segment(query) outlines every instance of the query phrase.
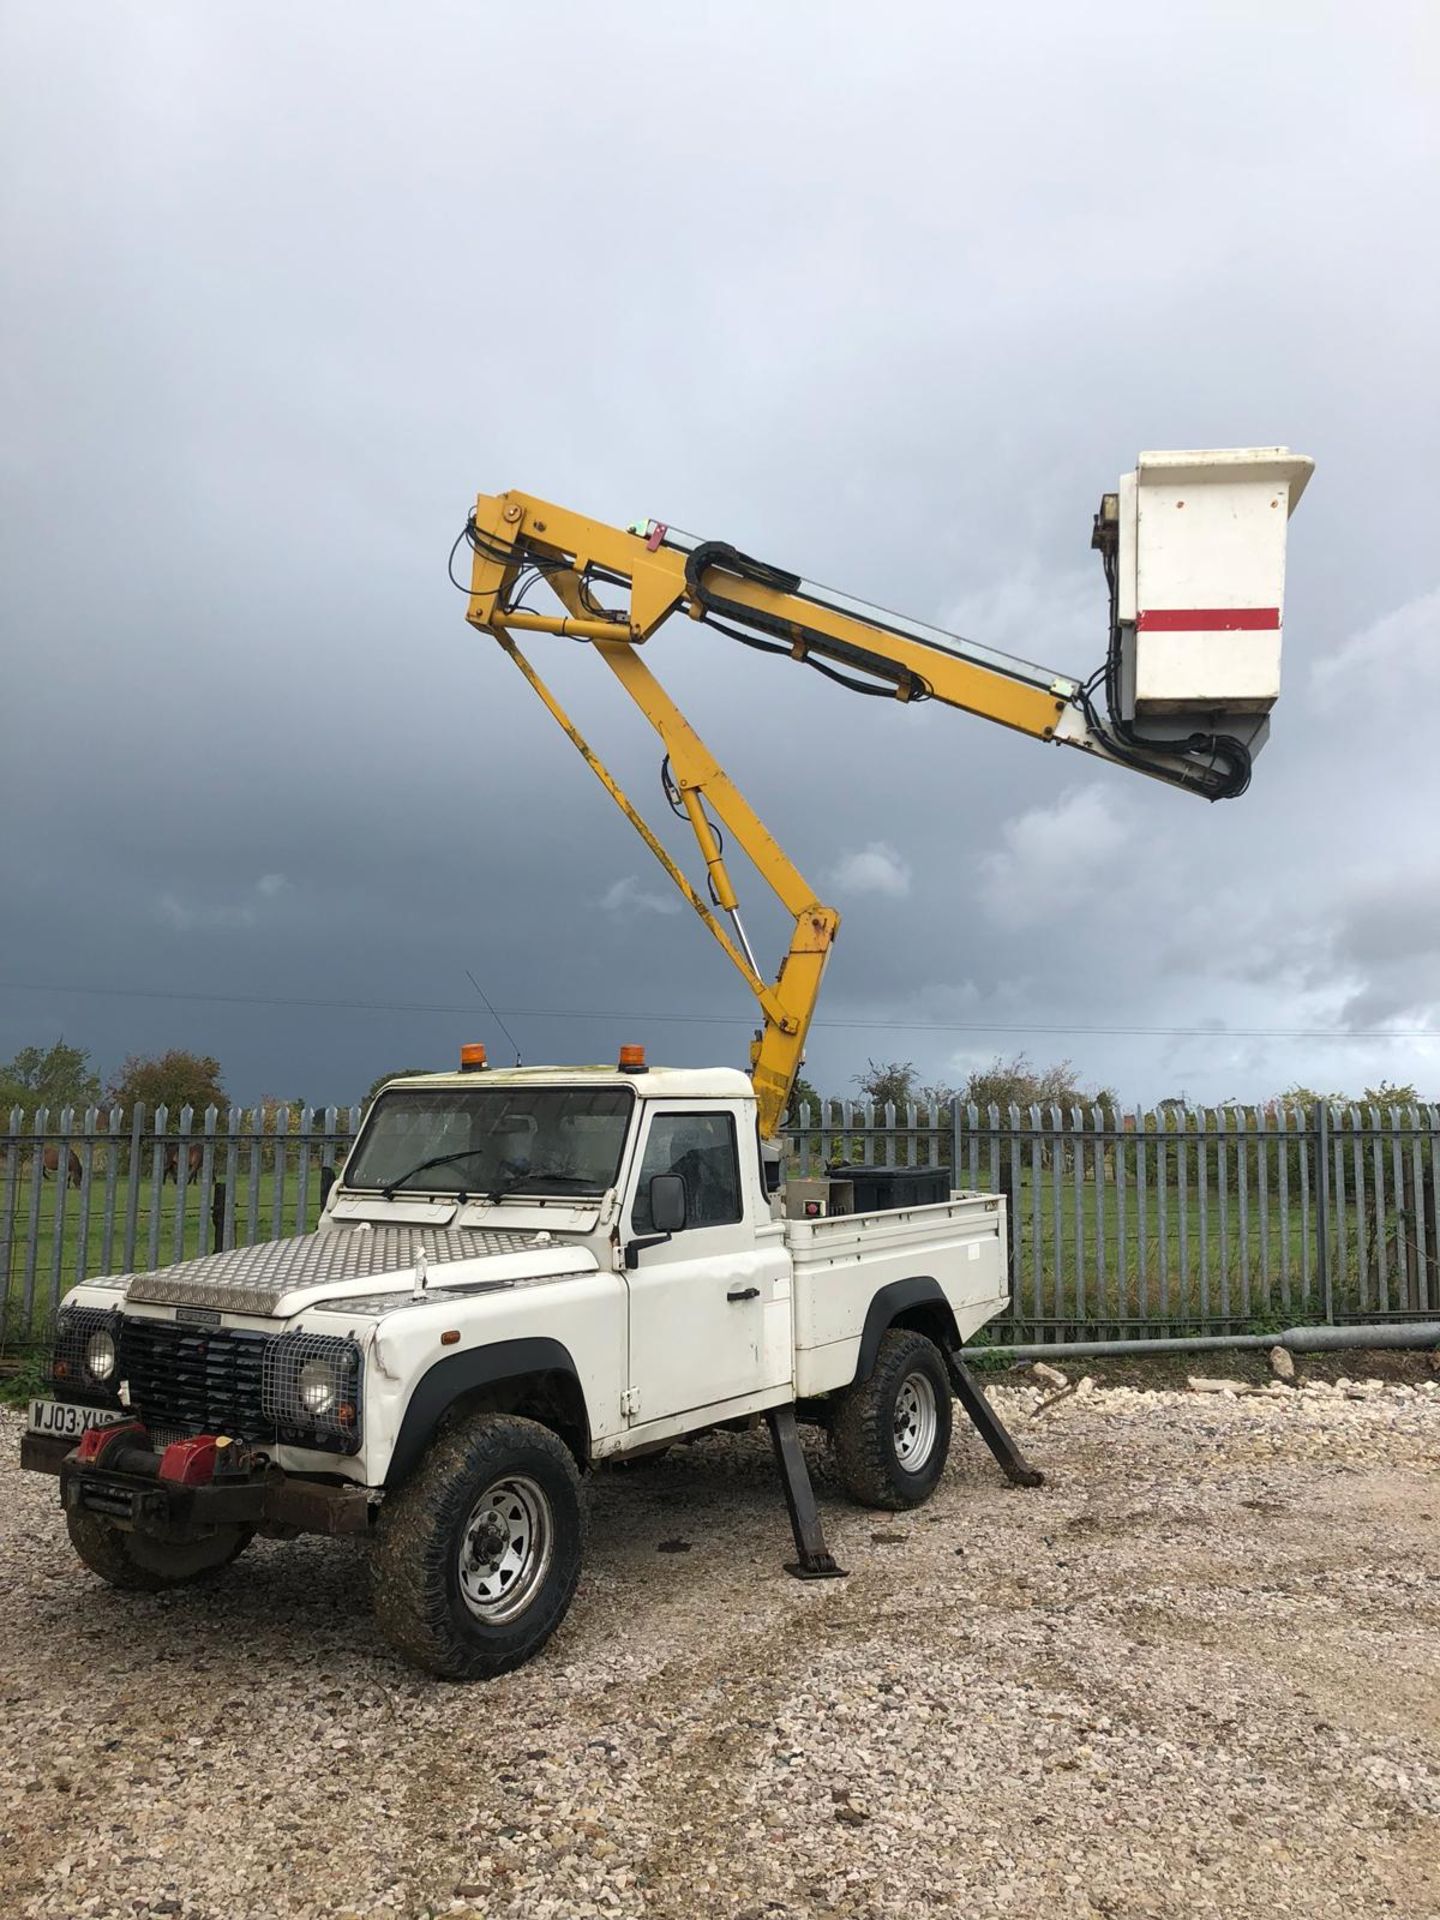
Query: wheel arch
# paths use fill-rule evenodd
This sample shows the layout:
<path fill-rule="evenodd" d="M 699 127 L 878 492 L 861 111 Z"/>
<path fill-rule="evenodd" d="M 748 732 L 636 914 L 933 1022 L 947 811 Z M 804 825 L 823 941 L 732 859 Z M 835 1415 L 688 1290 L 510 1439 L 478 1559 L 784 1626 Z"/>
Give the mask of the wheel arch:
<path fill-rule="evenodd" d="M 912 1329 L 932 1339 L 943 1356 L 961 1344 L 954 1312 L 937 1280 L 930 1276 L 915 1276 L 886 1284 L 875 1293 L 866 1312 L 853 1383 L 865 1381 L 873 1372 L 882 1337 L 895 1326 Z"/>
<path fill-rule="evenodd" d="M 559 1340 L 534 1337 L 500 1342 L 445 1356 L 420 1376 L 411 1393 L 383 1483 L 388 1492 L 407 1480 L 442 1424 L 454 1415 L 483 1410 L 501 1411 L 535 1419 L 562 1439 L 582 1469 L 590 1460 L 590 1427 L 584 1393 L 572 1356 Z"/>

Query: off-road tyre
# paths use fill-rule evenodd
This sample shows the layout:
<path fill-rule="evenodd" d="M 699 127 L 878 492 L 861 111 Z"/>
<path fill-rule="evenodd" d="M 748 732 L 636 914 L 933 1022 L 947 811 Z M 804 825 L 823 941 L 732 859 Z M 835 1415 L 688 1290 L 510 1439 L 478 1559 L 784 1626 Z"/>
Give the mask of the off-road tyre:
<path fill-rule="evenodd" d="M 481 1413 L 439 1434 L 410 1478 L 382 1504 L 372 1546 L 372 1591 L 376 1622 L 391 1645 L 410 1662 L 439 1677 L 463 1681 L 489 1678 L 521 1665 L 537 1652 L 561 1623 L 573 1598 L 582 1566 L 585 1520 L 579 1470 L 567 1446 L 547 1428 L 522 1416 Z M 547 1539 L 528 1563 L 522 1559 L 508 1589 L 502 1587 L 505 1558 L 498 1544 L 516 1514 L 521 1527 L 529 1510 L 532 1536 L 543 1525 Z M 479 1591 L 488 1585 L 496 1589 L 493 1604 Z M 485 1573 L 492 1559 L 499 1569 Z"/>
<path fill-rule="evenodd" d="M 221 1571 L 243 1552 L 254 1534 L 249 1528 L 227 1527 L 196 1541 L 170 1542 L 122 1529 L 105 1516 L 82 1511 L 66 1513 L 66 1522 L 72 1546 L 84 1565 L 113 1587 L 130 1592 L 160 1592 L 195 1583 Z"/>
<path fill-rule="evenodd" d="M 849 1495 L 862 1506 L 893 1511 L 917 1507 L 930 1498 L 944 1470 L 951 1440 L 952 1420 L 951 1386 L 943 1357 L 933 1341 L 912 1329 L 892 1328 L 882 1336 L 872 1373 L 840 1394 L 830 1426 L 830 1437 L 840 1481 Z"/>

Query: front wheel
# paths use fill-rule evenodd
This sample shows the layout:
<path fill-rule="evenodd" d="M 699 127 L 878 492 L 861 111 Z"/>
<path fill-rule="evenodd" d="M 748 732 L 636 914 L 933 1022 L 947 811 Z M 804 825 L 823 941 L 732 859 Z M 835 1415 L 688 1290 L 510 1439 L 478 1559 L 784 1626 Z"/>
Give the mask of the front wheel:
<path fill-rule="evenodd" d="M 410 1480 L 383 1502 L 372 1554 L 376 1620 L 390 1643 L 411 1662 L 440 1677 L 462 1680 L 488 1678 L 520 1665 L 538 1651 L 565 1617 L 578 1581 L 582 1562 L 584 1527 L 579 1472 L 569 1450 L 549 1429 L 521 1416 L 480 1414 L 437 1439 Z"/>
<path fill-rule="evenodd" d="M 928 1337 L 913 1330 L 893 1327 L 882 1336 L 873 1370 L 866 1380 L 855 1383 L 841 1395 L 831 1424 L 831 1439 L 842 1485 L 859 1504 L 894 1511 L 920 1506 L 929 1498 L 943 1473 L 951 1441 L 952 1407 L 949 1379 L 942 1354 Z"/>

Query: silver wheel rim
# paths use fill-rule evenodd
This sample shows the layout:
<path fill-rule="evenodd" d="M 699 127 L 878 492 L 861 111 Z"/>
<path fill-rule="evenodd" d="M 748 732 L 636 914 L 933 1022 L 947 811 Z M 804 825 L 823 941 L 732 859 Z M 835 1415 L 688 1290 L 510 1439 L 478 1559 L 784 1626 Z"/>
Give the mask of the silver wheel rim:
<path fill-rule="evenodd" d="M 894 1409 L 894 1443 L 897 1460 L 902 1468 L 913 1473 L 923 1468 L 934 1450 L 938 1425 L 937 1402 L 933 1383 L 925 1373 L 916 1372 L 907 1376 L 900 1386 Z"/>
<path fill-rule="evenodd" d="M 507 1622 L 525 1610 L 546 1578 L 553 1554 L 554 1524 L 549 1498 L 532 1478 L 516 1475 L 500 1479 L 483 1491 L 462 1530 L 458 1564 L 459 1589 L 469 1613 L 489 1625 Z"/>

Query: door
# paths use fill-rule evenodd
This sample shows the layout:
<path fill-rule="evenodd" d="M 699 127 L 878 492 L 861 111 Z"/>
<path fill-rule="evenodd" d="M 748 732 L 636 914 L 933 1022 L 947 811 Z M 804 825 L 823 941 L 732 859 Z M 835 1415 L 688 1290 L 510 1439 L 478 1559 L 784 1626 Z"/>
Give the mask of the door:
<path fill-rule="evenodd" d="M 717 1407 L 789 1382 L 793 1367 L 789 1255 L 771 1220 L 752 1155 L 740 1155 L 736 1110 L 716 1106 L 699 1109 L 654 1104 L 646 1114 L 637 1175 L 622 1227 L 626 1241 L 646 1239 L 653 1231 L 649 1208 L 649 1180 L 657 1173 L 677 1173 L 686 1183 L 686 1225 L 666 1242 L 641 1249 L 626 1276 L 629 1289 L 629 1375 L 631 1424 L 642 1425 L 678 1414 Z"/>

